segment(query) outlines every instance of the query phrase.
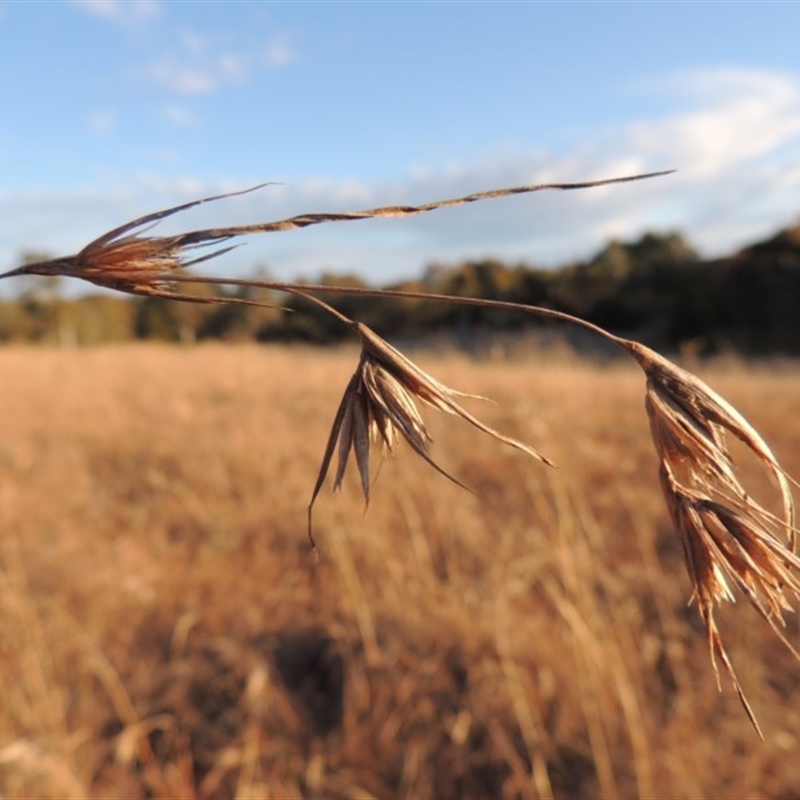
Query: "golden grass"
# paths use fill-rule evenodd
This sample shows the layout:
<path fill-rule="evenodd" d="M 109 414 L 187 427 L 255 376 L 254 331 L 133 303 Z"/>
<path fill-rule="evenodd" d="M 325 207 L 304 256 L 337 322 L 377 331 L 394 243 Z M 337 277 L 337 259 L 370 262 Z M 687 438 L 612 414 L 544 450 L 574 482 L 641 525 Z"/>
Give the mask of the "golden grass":
<path fill-rule="evenodd" d="M 0 787 L 13 797 L 613 797 L 786 797 L 800 788 L 797 662 L 749 608 L 723 609 L 718 623 L 766 733 L 764 745 L 755 738 L 733 692 L 718 691 L 707 661 L 706 632 L 693 607 L 679 542 L 659 493 L 658 467 L 642 406 L 643 379 L 635 365 L 594 368 L 578 364 L 484 363 L 420 356 L 416 361 L 442 381 L 499 402 L 477 408 L 486 425 L 535 445 L 560 465 L 555 471 L 466 427 L 431 417 L 437 464 L 478 492 L 473 498 L 403 452 L 372 471 L 372 502 L 364 515 L 358 473 L 346 477 L 340 497 L 321 493 L 315 514 L 319 562 L 307 550 L 306 508 L 334 411 L 358 354 L 248 347 L 179 349 L 145 346 L 69 352 L 23 349 L 0 350 L 0 616 Z M 713 385 L 757 426 L 790 474 L 800 474 L 800 378 L 790 370 L 773 373 L 733 369 L 713 374 Z M 753 464 L 752 477 L 773 506 L 781 500 Z M 797 644 L 797 621 L 791 617 L 786 637 Z"/>

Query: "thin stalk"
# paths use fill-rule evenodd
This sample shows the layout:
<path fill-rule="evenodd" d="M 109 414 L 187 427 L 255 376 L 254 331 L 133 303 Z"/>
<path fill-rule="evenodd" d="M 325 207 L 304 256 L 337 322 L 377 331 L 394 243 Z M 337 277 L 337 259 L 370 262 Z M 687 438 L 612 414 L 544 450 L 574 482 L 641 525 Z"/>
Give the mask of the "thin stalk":
<path fill-rule="evenodd" d="M 615 344 L 631 355 L 629 340 L 614 335 L 602 328 L 584 319 L 553 309 L 507 301 L 390 289 L 375 289 L 360 287 L 343 287 L 312 284 L 296 284 L 287 282 L 221 278 L 182 275 L 171 276 L 170 281 L 219 285 L 245 286 L 284 292 L 310 300 L 334 315 L 346 324 L 352 326 L 353 322 L 339 312 L 310 293 L 315 292 L 353 296 L 375 297 L 426 300 L 456 305 L 519 311 L 543 318 L 569 323 L 585 329 Z M 225 298 L 220 298 L 220 302 L 225 302 Z"/>

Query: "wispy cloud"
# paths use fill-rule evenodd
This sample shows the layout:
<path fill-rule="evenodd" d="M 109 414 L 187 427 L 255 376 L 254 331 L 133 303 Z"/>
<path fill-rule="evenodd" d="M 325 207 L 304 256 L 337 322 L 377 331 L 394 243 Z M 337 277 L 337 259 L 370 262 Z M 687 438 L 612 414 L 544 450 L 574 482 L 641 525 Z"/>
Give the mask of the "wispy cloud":
<path fill-rule="evenodd" d="M 769 154 L 788 144 L 800 147 L 800 83 L 796 77 L 772 72 L 740 69 L 719 69 L 700 72 L 680 74 L 663 83 L 665 88 L 689 101 L 693 107 L 670 118 L 651 120 L 634 125 L 628 133 L 629 142 L 639 150 L 669 157 L 679 157 L 695 176 L 711 177 Z"/>
<path fill-rule="evenodd" d="M 231 50 L 214 53 L 208 52 L 206 45 L 200 46 L 196 40 L 183 37 L 184 47 L 183 51 L 173 52 L 146 69 L 145 74 L 151 81 L 167 92 L 180 95 L 205 95 L 214 93 L 232 85 L 243 84 L 249 80 L 251 65 L 245 57 Z"/>
<path fill-rule="evenodd" d="M 133 24 L 157 17 L 162 13 L 162 3 L 157 0 L 71 0 L 71 5 L 81 11 L 117 23 L 125 25 Z"/>
<path fill-rule="evenodd" d="M 267 43 L 264 50 L 264 63 L 271 68 L 278 68 L 283 67 L 297 60 L 297 54 L 296 50 L 291 44 L 286 37 L 280 36 Z"/>
<path fill-rule="evenodd" d="M 717 253 L 739 246 L 776 228 L 797 221 L 800 174 L 796 167 L 800 160 L 800 78 L 794 75 L 761 70 L 718 69 L 678 74 L 662 85 L 689 106 L 667 118 L 643 121 L 630 127 L 621 140 L 631 152 L 649 153 L 680 168 L 677 184 L 681 193 L 671 197 L 669 214 L 675 226 L 684 228 L 705 251 Z"/>
<path fill-rule="evenodd" d="M 297 54 L 286 35 L 277 35 L 260 48 L 247 44 L 238 48 L 228 40 L 220 42 L 211 37 L 192 30 L 184 30 L 177 37 L 177 45 L 146 69 L 145 73 L 150 80 L 164 90 L 174 94 L 187 95 L 202 95 L 213 94 L 233 85 L 241 85 L 251 82 L 260 70 L 281 68 L 297 60 Z"/>
<path fill-rule="evenodd" d="M 164 120 L 170 125 L 181 128 L 196 128 L 199 124 L 199 119 L 195 113 L 184 105 L 176 104 L 171 104 L 164 108 L 162 114 Z"/>
<path fill-rule="evenodd" d="M 87 121 L 87 126 L 91 133 L 97 136 L 105 136 L 112 132 L 116 123 L 116 119 L 114 113 L 108 110 L 102 109 L 98 109 L 89 114 Z"/>
<path fill-rule="evenodd" d="M 161 88 L 171 93 L 182 95 L 199 95 L 212 93 L 219 89 L 221 84 L 220 77 L 210 65 L 199 67 L 181 66 L 173 62 L 165 62 L 151 65 L 146 71 L 148 78 Z"/>

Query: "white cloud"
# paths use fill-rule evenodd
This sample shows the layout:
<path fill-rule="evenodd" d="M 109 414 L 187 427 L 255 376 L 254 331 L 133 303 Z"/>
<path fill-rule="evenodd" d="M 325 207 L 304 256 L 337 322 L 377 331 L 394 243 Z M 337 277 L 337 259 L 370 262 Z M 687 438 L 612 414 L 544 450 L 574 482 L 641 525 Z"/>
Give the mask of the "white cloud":
<path fill-rule="evenodd" d="M 176 104 L 171 104 L 163 109 L 163 116 L 164 120 L 175 127 L 184 128 L 196 128 L 200 124 L 196 114 L 184 105 Z"/>
<path fill-rule="evenodd" d="M 214 93 L 228 86 L 246 82 L 249 76 L 248 64 L 245 59 L 235 53 L 225 52 L 211 57 L 190 57 L 187 63 L 172 55 L 168 58 L 150 66 L 146 71 L 147 77 L 163 89 L 171 93 L 181 95 L 206 95 Z"/>
<path fill-rule="evenodd" d="M 161 62 L 153 65 L 146 70 L 147 77 L 163 89 L 171 93 L 183 95 L 192 95 L 207 94 L 217 90 L 218 82 L 215 76 L 207 69 L 180 66 L 174 63 Z"/>
<path fill-rule="evenodd" d="M 284 39 L 278 38 L 267 44 L 264 53 L 264 60 L 268 67 L 277 68 L 285 66 L 295 61 L 297 56 L 295 49 Z"/>
<path fill-rule="evenodd" d="M 162 11 L 162 4 L 157 0 L 71 0 L 71 5 L 81 11 L 117 23 L 126 25 L 139 23 L 159 16 Z"/>
<path fill-rule="evenodd" d="M 111 111 L 99 109 L 89 114 L 87 121 L 87 126 L 92 133 L 98 136 L 105 136 L 112 132 L 116 124 L 116 120 L 115 116 Z"/>
<path fill-rule="evenodd" d="M 672 89 L 694 101 L 694 107 L 665 119 L 648 120 L 635 125 L 626 133 L 630 144 L 640 150 L 673 158 L 680 158 L 684 167 L 690 169 L 695 176 L 710 178 L 728 171 L 731 167 L 761 158 L 787 144 L 800 145 L 800 81 L 793 77 L 768 72 L 730 69 L 679 75 L 670 82 Z"/>
<path fill-rule="evenodd" d="M 260 51 L 253 51 L 247 46 L 237 50 L 228 40 L 223 47 L 211 37 L 187 29 L 177 36 L 177 46 L 143 71 L 146 77 L 166 91 L 181 95 L 207 95 L 220 91 L 229 86 L 246 84 L 257 69 L 282 67 L 296 60 L 296 53 L 285 36 L 277 36 Z"/>
<path fill-rule="evenodd" d="M 194 30 L 184 30 L 179 36 L 180 42 L 187 52 L 194 54 L 202 54 L 207 51 L 209 44 L 208 37 Z"/>
<path fill-rule="evenodd" d="M 248 78 L 248 68 L 245 59 L 238 55 L 231 53 L 224 53 L 217 58 L 216 65 L 216 69 L 221 77 L 227 82 L 232 83 L 242 83 Z"/>
<path fill-rule="evenodd" d="M 750 238 L 768 233 L 770 227 L 791 223 L 799 208 L 800 174 L 796 167 L 800 160 L 800 80 L 795 76 L 759 70 L 719 69 L 679 75 L 666 84 L 671 91 L 688 100 L 689 108 L 664 119 L 643 121 L 624 131 L 622 141 L 631 151 L 651 154 L 681 169 L 676 184 L 682 192 L 671 199 L 675 223 L 689 231 L 703 247 L 714 252 L 743 244 Z"/>

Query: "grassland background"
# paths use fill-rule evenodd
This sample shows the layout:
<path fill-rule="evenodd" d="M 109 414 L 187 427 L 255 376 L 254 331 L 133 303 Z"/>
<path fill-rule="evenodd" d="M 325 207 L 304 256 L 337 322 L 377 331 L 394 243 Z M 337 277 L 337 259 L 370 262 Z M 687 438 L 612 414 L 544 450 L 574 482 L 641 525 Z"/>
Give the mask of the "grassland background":
<path fill-rule="evenodd" d="M 355 364 L 357 352 L 261 347 L 131 345 L 71 351 L 17 347 L 0 349 L 0 790 L 5 797 L 800 797 L 800 668 L 741 601 L 722 610 L 721 629 L 768 739 L 760 744 L 729 686 L 718 693 L 676 539 L 660 497 L 643 404 L 643 379 L 633 366 L 528 356 L 505 361 L 471 362 L 454 356 L 419 355 L 419 362 L 445 383 L 498 401 L 473 406 L 484 421 L 539 448 L 560 464 L 552 471 L 448 418 L 429 415 L 439 462 L 475 489 L 477 497 L 451 485 L 404 448 L 382 464 L 366 514 L 354 474 L 337 497 L 324 492 L 315 511 L 320 562 L 308 553 L 305 510 L 338 399 Z M 731 363 L 696 369 L 760 429 L 790 472 L 800 476 L 800 368 L 754 369 Z M 798 623 L 792 618 L 787 635 L 798 642 Z"/>

